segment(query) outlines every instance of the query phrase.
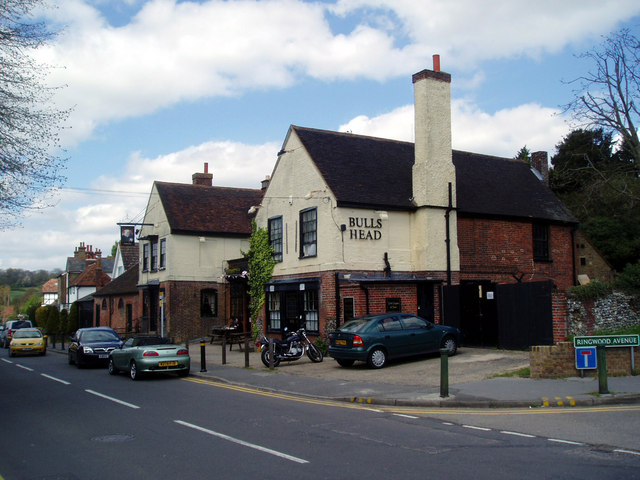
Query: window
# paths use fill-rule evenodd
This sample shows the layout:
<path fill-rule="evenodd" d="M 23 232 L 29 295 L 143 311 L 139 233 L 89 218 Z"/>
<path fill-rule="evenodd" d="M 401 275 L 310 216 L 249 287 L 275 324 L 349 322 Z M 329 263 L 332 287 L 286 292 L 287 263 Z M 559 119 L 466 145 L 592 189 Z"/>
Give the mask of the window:
<path fill-rule="evenodd" d="M 318 299 L 317 290 L 304 290 L 304 316 L 306 323 L 306 330 L 313 332 L 318 332 L 319 330 Z"/>
<path fill-rule="evenodd" d="M 102 310 L 107 310 L 107 303 L 106 299 L 103 299 L 102 302 L 101 306 Z"/>
<path fill-rule="evenodd" d="M 157 270 L 158 262 L 157 263 L 158 255 L 158 244 L 157 240 L 151 243 L 151 261 L 150 268 L 153 272 Z"/>
<path fill-rule="evenodd" d="M 150 247 L 148 243 L 143 244 L 143 259 L 142 270 L 145 272 L 149 270 L 149 247 Z"/>
<path fill-rule="evenodd" d="M 280 298 L 280 292 L 269 292 L 268 295 L 268 309 L 270 324 L 270 329 L 281 329 L 281 321 Z"/>
<path fill-rule="evenodd" d="M 301 227 L 300 234 L 300 243 L 301 247 L 300 254 L 300 258 L 309 257 L 313 257 L 317 255 L 317 211 L 315 207 L 311 209 L 305 210 L 300 212 L 300 223 Z"/>
<path fill-rule="evenodd" d="M 282 216 L 269 219 L 268 224 L 269 241 L 271 246 L 273 250 L 273 260 L 277 262 L 282 262 L 283 241 L 282 243 L 283 236 L 282 221 Z"/>
<path fill-rule="evenodd" d="M 212 317 L 217 316 L 217 290 L 211 289 L 206 289 L 201 291 L 201 317 Z"/>
<path fill-rule="evenodd" d="M 533 256 L 535 261 L 550 261 L 549 252 L 549 226 L 545 224 L 534 223 L 532 227 L 533 245 Z"/>
<path fill-rule="evenodd" d="M 160 248 L 159 267 L 161 269 L 165 269 L 166 267 L 166 238 L 164 238 L 160 240 Z"/>
<path fill-rule="evenodd" d="M 587 264 L 587 262 L 586 257 L 580 257 L 580 266 L 586 266 Z"/>

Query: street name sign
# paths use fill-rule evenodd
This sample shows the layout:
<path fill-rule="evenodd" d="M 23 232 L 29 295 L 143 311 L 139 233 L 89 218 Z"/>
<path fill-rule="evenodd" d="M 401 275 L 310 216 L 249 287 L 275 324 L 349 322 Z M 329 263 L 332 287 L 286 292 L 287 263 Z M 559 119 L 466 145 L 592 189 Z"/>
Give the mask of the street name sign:
<path fill-rule="evenodd" d="M 612 347 L 631 347 L 640 345 L 640 335 L 634 334 L 628 335 L 612 335 L 590 336 L 578 336 L 574 337 L 574 347 L 595 347 L 599 346 Z"/>

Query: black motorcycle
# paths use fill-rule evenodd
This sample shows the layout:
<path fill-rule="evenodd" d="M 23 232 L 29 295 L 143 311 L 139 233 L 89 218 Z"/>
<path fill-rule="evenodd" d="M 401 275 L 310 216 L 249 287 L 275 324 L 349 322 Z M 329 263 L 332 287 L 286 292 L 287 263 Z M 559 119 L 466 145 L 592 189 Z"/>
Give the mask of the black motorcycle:
<path fill-rule="evenodd" d="M 303 327 L 288 335 L 285 328 L 285 334 L 286 338 L 284 340 L 276 339 L 272 339 L 273 343 L 273 357 L 272 361 L 273 367 L 277 367 L 281 361 L 294 361 L 300 359 L 305 352 L 311 361 L 317 363 L 323 361 L 323 355 L 319 348 L 312 343 L 308 338 Z M 270 354 L 269 339 L 263 335 L 262 339 L 255 343 L 261 352 L 261 360 L 265 366 L 270 367 Z"/>

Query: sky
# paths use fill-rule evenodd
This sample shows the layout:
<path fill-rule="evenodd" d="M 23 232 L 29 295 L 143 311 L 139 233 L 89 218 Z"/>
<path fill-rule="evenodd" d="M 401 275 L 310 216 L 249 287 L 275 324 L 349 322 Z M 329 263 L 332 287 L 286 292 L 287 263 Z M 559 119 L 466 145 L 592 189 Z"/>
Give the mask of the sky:
<path fill-rule="evenodd" d="M 413 141 L 413 74 L 433 65 L 433 54 L 440 55 L 441 69 L 451 75 L 453 149 L 513 158 L 524 145 L 531 151 L 545 150 L 552 156 L 557 145 L 574 125 L 561 108 L 572 99 L 576 79 L 594 66 L 579 55 L 598 46 L 608 34 L 626 28 L 640 36 L 640 3 L 636 0 L 482 0 L 264 0 L 48 0 L 50 7 L 38 13 L 60 34 L 48 45 L 35 52 L 36 60 L 51 66 L 46 82 L 59 88 L 54 99 L 57 108 L 73 108 L 62 132 L 65 185 L 48 198 L 50 208 L 27 210 L 18 227 L 0 231 L 0 269 L 64 270 L 67 260 L 81 242 L 108 255 L 119 236 L 118 223 L 142 221 L 153 181 L 191 183 L 191 176 L 207 163 L 215 185 L 254 188 L 272 171 L 289 126 L 293 125 Z"/>

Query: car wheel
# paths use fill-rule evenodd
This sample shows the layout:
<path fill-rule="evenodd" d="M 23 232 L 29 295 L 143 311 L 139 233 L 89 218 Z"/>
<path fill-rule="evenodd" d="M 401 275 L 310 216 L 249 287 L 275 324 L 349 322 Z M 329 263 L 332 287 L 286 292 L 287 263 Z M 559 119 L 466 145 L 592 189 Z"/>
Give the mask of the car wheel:
<path fill-rule="evenodd" d="M 139 374 L 137 371 L 137 365 L 135 361 L 132 361 L 130 365 L 130 379 L 134 381 L 139 379 Z"/>
<path fill-rule="evenodd" d="M 387 361 L 387 355 L 385 351 L 381 348 L 374 348 L 370 353 L 368 357 L 368 361 L 367 362 L 370 367 L 377 369 L 382 368 L 386 365 Z"/>
<path fill-rule="evenodd" d="M 12 357 L 14 356 L 14 354 L 10 349 L 9 351 L 9 356 Z"/>
<path fill-rule="evenodd" d="M 345 367 L 350 367 L 354 364 L 354 360 L 344 359 L 336 359 L 337 362 L 340 366 Z"/>
<path fill-rule="evenodd" d="M 441 346 L 442 349 L 446 349 L 448 353 L 448 356 L 453 356 L 456 354 L 458 346 L 456 341 L 454 337 L 448 336 L 443 339 Z"/>
<path fill-rule="evenodd" d="M 180 377 L 185 377 L 189 375 L 189 369 L 185 369 L 180 371 L 179 370 L 178 375 Z"/>
<path fill-rule="evenodd" d="M 69 365 L 73 365 L 74 363 L 71 353 L 72 352 L 68 352 L 68 363 Z"/>
<path fill-rule="evenodd" d="M 115 375 L 118 373 L 118 369 L 115 366 L 114 362 L 112 358 L 109 358 L 108 367 L 108 371 L 110 375 Z"/>

